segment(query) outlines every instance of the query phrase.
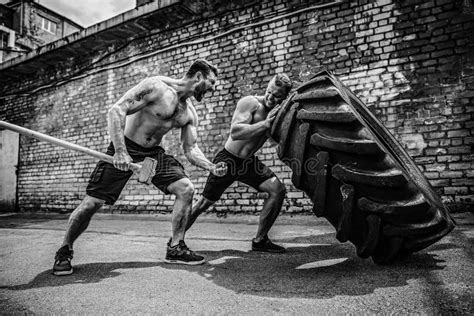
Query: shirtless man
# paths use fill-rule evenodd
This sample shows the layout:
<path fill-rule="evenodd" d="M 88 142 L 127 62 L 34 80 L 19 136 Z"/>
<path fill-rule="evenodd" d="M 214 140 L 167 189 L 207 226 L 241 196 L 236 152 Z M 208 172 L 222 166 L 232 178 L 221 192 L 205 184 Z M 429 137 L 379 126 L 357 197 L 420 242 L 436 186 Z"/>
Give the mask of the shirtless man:
<path fill-rule="evenodd" d="M 164 149 L 159 146 L 164 135 L 173 128 L 181 128 L 181 140 L 185 155 L 192 164 L 207 170 L 217 177 L 226 174 L 225 163 L 215 164 L 207 160 L 197 145 L 196 127 L 198 123 L 198 116 L 189 97 L 193 96 L 200 102 L 205 93 L 214 90 L 217 73 L 217 69 L 205 60 L 196 60 L 190 67 L 182 79 L 174 79 L 162 76 L 152 77 L 145 79 L 125 93 L 108 111 L 108 132 L 112 140 L 106 153 L 114 156 L 114 165 L 100 160 L 91 175 L 84 199 L 70 216 L 67 229 L 62 247 L 57 251 L 53 268 L 53 275 L 67 275 L 73 272 L 71 264 L 73 243 L 87 227 L 94 213 L 104 204 L 114 204 L 133 172 L 129 169 L 130 163 L 143 161 L 146 156 L 157 160 L 156 174 L 151 182 L 166 194 L 175 194 L 176 198 L 172 213 L 172 236 L 167 246 L 166 263 L 201 264 L 205 259 L 191 251 L 184 242 L 185 230 L 192 203 L 194 188 L 184 171 L 183 166 L 172 156 L 165 154 Z"/>
<path fill-rule="evenodd" d="M 268 192 L 268 197 L 264 203 L 261 213 L 256 237 L 252 241 L 252 250 L 256 251 L 277 252 L 285 252 L 285 248 L 271 242 L 267 234 L 275 221 L 280 211 L 286 191 L 284 186 L 272 171 L 254 155 L 263 145 L 268 138 L 271 125 L 279 109 L 280 104 L 287 96 L 292 87 L 291 80 L 284 74 L 276 74 L 269 83 L 264 96 L 246 96 L 238 102 L 231 122 L 230 135 L 223 149 L 214 158 L 214 163 L 227 163 L 227 173 L 222 177 L 217 177 L 210 173 L 201 198 L 193 208 L 187 224 L 186 230 L 190 228 L 198 216 L 216 202 L 225 190 L 236 180 L 251 186 L 259 191 Z"/>

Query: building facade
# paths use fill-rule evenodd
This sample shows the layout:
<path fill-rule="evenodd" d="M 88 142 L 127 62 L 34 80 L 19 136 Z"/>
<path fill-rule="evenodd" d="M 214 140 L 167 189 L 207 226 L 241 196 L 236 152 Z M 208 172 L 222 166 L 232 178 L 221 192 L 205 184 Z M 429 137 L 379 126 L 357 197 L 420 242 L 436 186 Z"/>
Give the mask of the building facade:
<path fill-rule="evenodd" d="M 4 1 L 0 2 L 0 63 L 19 56 L 39 47 L 84 29 L 83 27 L 68 18 L 53 11 L 33 0 L 15 0 L 13 1 Z"/>
<path fill-rule="evenodd" d="M 278 71 L 287 72 L 297 85 L 323 67 L 333 72 L 360 98 L 405 147 L 446 203 L 454 209 L 472 209 L 474 201 L 473 135 L 474 85 L 474 15 L 469 1 L 434 0 L 430 1 L 343 1 L 282 0 L 206 1 L 155 1 L 52 44 L 37 53 L 0 67 L 0 119 L 55 136 L 103 152 L 110 140 L 106 130 L 107 109 L 128 89 L 144 78 L 155 75 L 181 77 L 190 63 L 197 58 L 206 58 L 220 69 L 216 92 L 196 106 L 200 120 L 198 131 L 199 145 L 209 159 L 224 145 L 237 101 L 246 95 L 263 93 L 269 79 Z M 21 136 L 19 146 L 17 202 L 19 211 L 69 211 L 75 208 L 84 195 L 89 176 L 95 165 L 95 159 Z M 103 212 L 170 212 L 173 199 L 154 188 L 131 179 L 116 205 L 104 207 Z M 288 189 L 283 211 L 288 213 L 311 212 L 312 205 L 305 195 L 292 186 L 290 169 L 278 160 L 275 150 L 276 144 L 270 141 L 257 155 L 272 168 Z M 252 213 L 258 211 L 263 203 L 262 194 L 244 185 L 234 183 L 210 211 Z M 164 138 L 163 146 L 186 166 L 198 197 L 206 181 L 207 173 L 186 163 L 179 141 L 179 131 L 174 131 Z M 22 74 L 34 69 L 35 76 Z"/>

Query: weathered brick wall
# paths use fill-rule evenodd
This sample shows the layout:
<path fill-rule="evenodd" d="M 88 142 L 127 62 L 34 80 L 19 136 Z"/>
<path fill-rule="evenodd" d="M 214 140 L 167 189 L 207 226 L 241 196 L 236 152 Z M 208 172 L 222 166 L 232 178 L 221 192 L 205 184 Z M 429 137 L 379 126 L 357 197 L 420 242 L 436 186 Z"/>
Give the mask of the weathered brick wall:
<path fill-rule="evenodd" d="M 217 90 L 197 106 L 200 123 L 198 130 L 201 149 L 209 159 L 222 147 L 229 133 L 229 125 L 237 100 L 243 96 L 264 91 L 266 84 L 276 71 L 285 71 L 297 82 L 302 82 L 322 66 L 332 71 L 360 97 L 406 148 L 447 203 L 472 207 L 474 186 L 472 160 L 474 81 L 474 56 L 473 52 L 474 16 L 466 1 L 386 1 L 342 3 L 323 9 L 312 7 L 321 3 L 312 1 L 244 1 L 239 5 L 207 0 L 208 10 L 199 21 L 173 30 L 165 31 L 136 40 L 92 66 L 96 68 L 123 60 L 129 63 L 26 96 L 0 99 L 1 118 L 100 151 L 105 149 L 109 141 L 106 131 L 106 111 L 126 90 L 145 77 L 160 74 L 176 77 L 182 76 L 187 66 L 196 58 L 207 58 L 221 69 Z M 93 159 L 34 140 L 21 137 L 19 179 L 19 207 L 23 211 L 54 210 L 73 210 L 83 196 L 89 175 L 95 164 Z M 132 178 L 114 207 L 104 207 L 104 212 L 170 212 L 173 199 L 154 188 L 143 185 Z M 289 189 L 284 205 L 284 212 L 311 211 L 311 202 L 292 186 L 290 170 L 277 159 L 274 143 L 269 142 L 258 154 L 277 174 Z M 233 184 L 212 210 L 219 212 L 255 212 L 263 205 L 262 195 L 244 185 Z M 179 132 L 175 131 L 164 138 L 163 146 L 185 164 L 199 196 L 208 174 L 187 164 L 179 144 Z M 0 89 L 0 95 L 26 89 L 48 81 L 47 75 L 27 80 L 20 80 Z M 55 74 L 68 72 L 88 64 L 89 59 L 77 60 L 55 70 Z M 144 59 L 126 59 L 145 55 Z"/>

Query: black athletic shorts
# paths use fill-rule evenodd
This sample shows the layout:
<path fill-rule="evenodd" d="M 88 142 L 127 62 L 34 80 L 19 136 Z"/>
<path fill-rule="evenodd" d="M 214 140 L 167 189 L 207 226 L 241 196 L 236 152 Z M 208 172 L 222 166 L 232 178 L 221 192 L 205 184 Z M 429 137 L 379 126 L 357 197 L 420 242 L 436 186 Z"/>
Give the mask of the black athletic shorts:
<path fill-rule="evenodd" d="M 155 186 L 166 194 L 171 193 L 166 189 L 170 184 L 183 178 L 187 178 L 184 168 L 173 156 L 167 155 L 162 147 L 158 146 L 147 148 L 139 145 L 125 137 L 126 148 L 134 163 L 143 161 L 146 156 L 157 160 L 156 175 L 152 178 L 152 182 Z M 122 171 L 116 168 L 110 163 L 101 160 L 97 164 L 91 175 L 86 191 L 88 195 L 104 200 L 106 204 L 113 205 L 118 198 L 123 188 L 133 173 L 131 170 L 127 171 Z M 114 156 L 115 150 L 112 141 L 107 149 L 107 154 Z"/>
<path fill-rule="evenodd" d="M 227 174 L 222 177 L 216 176 L 212 174 L 209 175 L 202 195 L 207 199 L 211 201 L 217 201 L 225 190 L 236 180 L 246 184 L 261 192 L 259 185 L 265 181 L 275 176 L 273 172 L 255 156 L 244 159 L 238 157 L 228 152 L 225 148 L 216 155 L 212 163 L 225 162 L 228 168 Z"/>

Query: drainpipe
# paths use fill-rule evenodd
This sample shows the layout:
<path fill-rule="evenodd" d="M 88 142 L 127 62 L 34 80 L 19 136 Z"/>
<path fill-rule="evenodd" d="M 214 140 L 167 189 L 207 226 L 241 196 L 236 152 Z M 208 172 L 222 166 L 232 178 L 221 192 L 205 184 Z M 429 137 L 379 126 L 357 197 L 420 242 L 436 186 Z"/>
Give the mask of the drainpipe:
<path fill-rule="evenodd" d="M 23 33 L 23 14 L 24 10 L 23 5 L 23 0 L 21 0 L 20 3 L 20 33 L 23 37 L 24 34 Z"/>

